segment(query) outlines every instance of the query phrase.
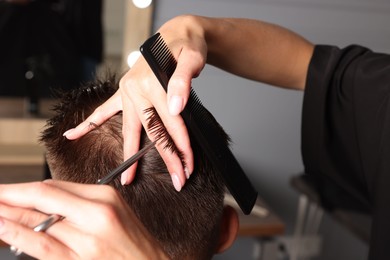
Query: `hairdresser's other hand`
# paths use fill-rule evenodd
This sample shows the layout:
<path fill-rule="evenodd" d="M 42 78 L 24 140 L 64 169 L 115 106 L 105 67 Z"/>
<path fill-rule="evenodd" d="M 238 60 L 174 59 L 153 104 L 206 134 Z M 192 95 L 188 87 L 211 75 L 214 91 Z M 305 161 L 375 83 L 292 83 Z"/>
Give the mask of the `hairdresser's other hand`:
<path fill-rule="evenodd" d="M 191 80 L 199 74 L 205 65 L 207 48 L 202 29 L 189 17 L 180 16 L 168 22 L 161 27 L 159 31 L 178 62 L 178 66 L 169 83 L 168 94 L 164 91 L 142 56 L 120 81 L 120 88 L 114 96 L 100 107 L 80 125 L 70 132 L 65 133 L 68 139 L 76 139 L 89 131 L 89 121 L 99 125 L 118 111 L 123 110 L 124 155 L 126 159 L 139 150 L 141 124 L 147 129 L 147 116 L 144 110 L 153 106 L 157 111 L 166 129 L 176 145 L 183 155 L 184 168 L 178 155 L 174 154 L 168 149 L 164 149 L 164 143 L 158 143 L 157 148 L 168 168 L 175 188 L 179 191 L 193 170 L 193 156 L 188 133 L 183 120 L 180 115 L 187 102 L 191 86 Z M 122 184 L 129 184 L 134 177 L 136 165 L 122 175 Z M 147 130 L 150 140 L 154 140 L 156 135 Z"/>
<path fill-rule="evenodd" d="M 0 239 L 7 243 L 20 249 L 27 254 L 39 259 L 168 259 L 156 241 L 147 231 L 124 201 L 112 187 L 104 185 L 90 185 L 56 181 L 0 185 Z M 48 228 L 46 232 L 34 232 L 32 228 L 47 218 L 51 214 L 59 214 L 65 218 Z"/>

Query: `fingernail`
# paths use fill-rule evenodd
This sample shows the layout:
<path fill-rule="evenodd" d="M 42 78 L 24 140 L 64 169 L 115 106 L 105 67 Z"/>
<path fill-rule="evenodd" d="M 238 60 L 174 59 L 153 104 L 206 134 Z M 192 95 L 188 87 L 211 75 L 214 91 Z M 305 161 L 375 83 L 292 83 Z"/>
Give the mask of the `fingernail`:
<path fill-rule="evenodd" d="M 190 176 L 190 173 L 187 167 L 185 167 L 184 170 L 185 175 L 188 180 Z"/>
<path fill-rule="evenodd" d="M 122 186 L 127 185 L 127 181 L 129 176 L 128 172 L 124 172 L 123 174 L 122 172 L 121 179 L 121 184 L 124 185 Z"/>
<path fill-rule="evenodd" d="M 178 192 L 180 192 L 182 187 L 179 179 L 177 175 L 176 174 L 172 174 L 172 176 L 171 176 L 174 187 Z"/>
<path fill-rule="evenodd" d="M 64 134 L 63 132 L 63 136 L 65 136 L 65 137 L 70 134 L 70 133 L 74 131 L 74 128 L 67 130 Z"/>
<path fill-rule="evenodd" d="M 1 217 L 0 219 L 0 230 L 2 228 L 4 224 L 4 221 Z"/>
<path fill-rule="evenodd" d="M 183 103 L 183 99 L 179 96 L 175 95 L 176 96 L 172 96 L 169 101 L 169 113 L 174 116 L 179 114 L 182 110 Z"/>

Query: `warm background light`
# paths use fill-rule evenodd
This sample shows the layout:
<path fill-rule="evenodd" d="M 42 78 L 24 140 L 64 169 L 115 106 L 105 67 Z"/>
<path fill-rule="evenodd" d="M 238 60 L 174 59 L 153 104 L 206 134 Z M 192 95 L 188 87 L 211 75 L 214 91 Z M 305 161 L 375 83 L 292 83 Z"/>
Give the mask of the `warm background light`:
<path fill-rule="evenodd" d="M 150 5 L 152 2 L 152 0 L 132 0 L 133 3 L 136 7 L 141 8 L 145 8 L 149 6 L 150 6 Z"/>
<path fill-rule="evenodd" d="M 140 51 L 134 51 L 130 53 L 127 58 L 127 63 L 130 69 L 133 66 L 141 54 Z"/>
<path fill-rule="evenodd" d="M 138 58 L 134 58 L 132 52 L 138 50 L 145 40 L 151 36 L 152 24 L 153 10 L 154 10 L 152 1 L 148 0 L 149 6 L 145 8 L 139 8 L 131 1 L 124 1 L 125 5 L 124 9 L 125 13 L 125 17 L 123 35 L 122 62 L 121 60 L 123 70 L 126 70 L 134 64 L 134 61 Z"/>

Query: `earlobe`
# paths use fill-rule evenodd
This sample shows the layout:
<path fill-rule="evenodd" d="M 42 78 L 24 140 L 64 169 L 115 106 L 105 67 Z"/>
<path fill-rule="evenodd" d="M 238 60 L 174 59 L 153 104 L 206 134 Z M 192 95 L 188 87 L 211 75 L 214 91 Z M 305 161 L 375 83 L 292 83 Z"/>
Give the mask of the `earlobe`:
<path fill-rule="evenodd" d="M 216 253 L 221 253 L 227 249 L 232 245 L 236 238 L 238 232 L 239 224 L 239 220 L 238 215 L 236 211 L 233 207 L 229 206 L 225 206 L 224 208 L 222 220 L 218 245 L 216 249 Z"/>

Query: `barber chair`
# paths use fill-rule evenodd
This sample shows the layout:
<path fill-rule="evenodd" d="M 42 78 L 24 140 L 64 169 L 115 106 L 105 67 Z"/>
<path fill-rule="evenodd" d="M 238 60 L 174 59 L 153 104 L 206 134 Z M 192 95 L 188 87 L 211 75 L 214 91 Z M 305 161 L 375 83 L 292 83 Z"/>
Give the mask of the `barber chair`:
<path fill-rule="evenodd" d="M 355 193 L 351 192 L 327 178 L 323 176 L 314 176 L 303 173 L 291 178 L 290 182 L 292 187 L 300 193 L 294 235 L 295 246 L 290 258 L 291 260 L 298 259 L 301 250 L 305 245 L 301 238 L 309 236 L 314 236 L 318 235 L 319 226 L 320 226 L 324 212 L 328 213 L 331 217 L 347 228 L 350 232 L 363 241 L 368 243 L 370 239 L 371 219 L 369 204 L 363 197 Z"/>

